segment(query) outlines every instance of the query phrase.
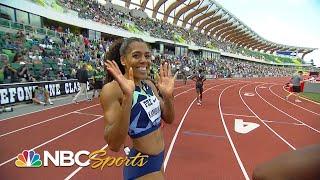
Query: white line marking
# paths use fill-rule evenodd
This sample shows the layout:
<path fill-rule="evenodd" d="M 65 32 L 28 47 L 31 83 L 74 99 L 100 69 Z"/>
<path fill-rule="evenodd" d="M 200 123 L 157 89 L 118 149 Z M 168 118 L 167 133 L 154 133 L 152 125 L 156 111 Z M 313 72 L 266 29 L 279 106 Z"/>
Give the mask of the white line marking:
<path fill-rule="evenodd" d="M 249 115 L 245 115 L 235 114 L 223 113 L 223 115 L 231 116 L 235 116 L 248 117 L 252 117 L 257 118 L 255 116 Z"/>
<path fill-rule="evenodd" d="M 70 96 L 63 96 L 59 97 L 61 96 L 58 96 L 54 97 L 50 97 L 51 101 L 53 102 L 61 100 L 70 98 Z M 19 109 L 27 106 L 30 106 L 30 104 L 18 104 L 18 107 L 15 109 Z M 89 96 L 90 96 L 89 92 L 88 95 Z M 53 108 L 55 107 L 50 107 Z M 10 118 L 12 118 L 11 116 Z"/>
<path fill-rule="evenodd" d="M 202 132 L 198 132 L 188 131 L 183 131 L 184 134 L 191 135 L 204 136 L 208 137 L 223 138 L 227 138 L 225 136 L 210 134 Z"/>
<path fill-rule="evenodd" d="M 164 171 L 166 170 L 167 164 L 171 154 L 172 150 L 178 134 L 185 119 L 185 118 L 194 102 L 196 101 L 196 97 L 190 104 L 189 106 L 185 112 L 185 113 L 177 129 L 173 138 L 169 147 L 168 152 L 165 158 L 164 163 Z"/>
<path fill-rule="evenodd" d="M 272 132 L 278 137 L 291 148 L 295 150 L 297 149 L 293 146 L 281 136 L 276 132 L 268 125 L 251 109 L 243 99 L 241 95 L 241 90 L 245 87 L 251 84 L 248 84 L 243 86 L 239 89 L 238 93 L 241 99 L 244 104 L 258 119 Z"/>
<path fill-rule="evenodd" d="M 188 92 L 189 91 L 193 90 L 193 88 L 191 88 L 191 89 L 184 91 L 176 95 L 175 96 L 175 97 Z"/>
<path fill-rule="evenodd" d="M 101 115 L 95 114 L 87 113 L 76 111 L 74 112 L 72 113 L 74 113 L 86 115 L 96 116 L 99 117 L 104 117 Z"/>
<path fill-rule="evenodd" d="M 238 133 L 245 134 L 246 134 L 252 131 L 260 126 L 260 124 L 255 123 L 251 122 L 247 122 L 242 119 L 235 119 L 234 124 L 234 131 Z"/>
<path fill-rule="evenodd" d="M 246 81 L 236 80 L 234 81 L 239 82 L 252 83 L 259 83 L 270 84 L 277 85 L 281 85 L 283 84 L 277 83 L 266 82 L 256 81 Z"/>
<path fill-rule="evenodd" d="M 189 88 L 189 89 L 179 93 L 173 97 L 181 96 L 180 95 L 188 92 L 192 90 L 194 90 L 194 88 Z M 211 85 L 214 83 L 207 83 L 209 84 L 205 84 L 205 86 Z"/>
<path fill-rule="evenodd" d="M 256 89 L 257 89 L 257 85 L 255 88 L 255 91 L 260 98 L 265 102 L 280 112 L 284 114 L 298 122 L 306 126 L 314 131 L 318 133 L 320 133 L 320 131 L 303 122 L 292 116 L 276 107 L 272 104 L 266 100 L 258 93 Z"/>
<path fill-rule="evenodd" d="M 69 180 L 83 168 L 84 167 L 78 167 L 78 168 L 68 175 L 65 179 L 65 180 Z M 107 148 L 108 146 L 108 144 L 105 145 L 105 146 L 100 149 L 101 150 L 103 150 Z M 98 155 L 97 154 L 92 157 L 93 158 L 94 158 Z M 87 163 L 91 160 L 90 159 L 85 162 L 86 163 Z"/>
<path fill-rule="evenodd" d="M 223 90 L 220 94 L 219 99 L 219 110 L 222 123 L 224 127 L 224 129 L 228 138 L 229 142 L 231 146 L 235 156 L 238 162 L 238 166 L 239 165 L 242 172 L 246 180 L 250 180 L 250 179 L 242 162 L 236 149 L 232 139 L 230 135 L 224 119 L 221 107 L 221 99 L 222 95 L 224 92 L 226 90 L 231 87 L 239 84 L 240 83 L 229 86 Z"/>
<path fill-rule="evenodd" d="M 186 117 L 189 111 L 193 104 L 196 100 L 196 99 L 195 97 L 193 101 L 192 101 L 187 109 L 184 114 L 174 135 L 174 137 L 173 137 L 171 142 L 167 153 L 164 161 L 164 171 L 166 170 L 167 164 L 169 160 L 171 153 L 177 137 L 179 132 Z M 209 90 L 215 87 L 220 86 L 228 83 L 222 83 L 224 84 L 220 84 L 212 87 L 208 89 L 203 92 L 204 93 Z"/>
<path fill-rule="evenodd" d="M 296 125 L 303 125 L 305 124 L 297 123 L 285 122 L 277 121 L 263 120 L 265 122 L 272 123 L 283 124 Z"/>
<path fill-rule="evenodd" d="M 72 132 L 77 130 L 84 126 L 85 126 L 94 122 L 100 119 L 102 117 L 99 117 L 95 119 L 88 122 L 73 129 L 64 133 L 49 140 L 31 149 L 28 150 L 36 150 L 36 149 L 45 145 L 49 143 L 66 135 L 71 133 Z M 10 159 L 0 164 L 0 167 L 14 160 L 15 158 L 16 160 L 16 156 L 15 156 Z"/>
<path fill-rule="evenodd" d="M 215 89 L 211 89 L 211 91 L 216 90 L 223 90 L 223 88 L 213 88 Z"/>
<path fill-rule="evenodd" d="M 256 95 L 253 93 L 244 93 L 244 96 L 252 97 Z"/>
<path fill-rule="evenodd" d="M 10 117 L 0 120 L 0 122 L 3 121 L 4 121 L 15 118 L 31 114 L 42 111 L 44 111 L 57 108 L 60 107 L 72 104 L 75 104 L 72 102 L 64 104 L 63 104 L 48 108 L 38 110 L 27 113 L 22 114 L 11 117 Z M 86 101 L 88 100 L 82 100 L 78 102 Z"/>
<path fill-rule="evenodd" d="M 29 127 L 37 126 L 37 125 L 45 123 L 51 121 L 55 119 L 69 115 L 78 111 L 77 109 L 76 111 L 68 112 L 70 113 L 63 114 L 59 116 L 56 116 L 52 118 L 48 119 L 44 121 L 39 122 L 28 126 L 26 126 L 22 128 L 17 129 L 0 135 L 0 138 L 13 133 L 26 129 L 31 128 Z M 85 108 L 80 109 L 78 110 L 82 110 L 87 109 L 98 105 L 100 104 L 94 104 L 96 105 L 89 106 Z"/>
<path fill-rule="evenodd" d="M 275 93 L 274 94 L 274 90 L 273 92 L 271 88 L 275 85 L 273 85 L 269 87 L 270 92 L 276 96 L 289 103 L 293 105 L 303 109 L 316 115 L 320 116 L 320 114 L 315 112 L 303 107 L 289 101 Z"/>

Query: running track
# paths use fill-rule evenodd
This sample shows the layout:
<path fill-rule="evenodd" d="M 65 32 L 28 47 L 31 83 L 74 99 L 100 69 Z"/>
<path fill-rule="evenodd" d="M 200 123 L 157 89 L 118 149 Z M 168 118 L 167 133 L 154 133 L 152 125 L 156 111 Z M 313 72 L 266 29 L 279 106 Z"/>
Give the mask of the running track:
<path fill-rule="evenodd" d="M 205 90 L 202 106 L 196 106 L 194 86 L 191 81 L 185 86 L 178 81 L 175 90 L 175 101 L 176 119 L 172 125 L 164 125 L 163 131 L 166 145 L 166 156 L 164 164 L 166 179 L 250 179 L 255 166 L 280 154 L 310 145 L 320 143 L 320 105 L 303 99 L 301 103 L 293 103 L 293 96 L 287 101 L 282 98 L 288 93 L 282 87 L 288 78 L 257 78 L 255 79 L 239 79 L 213 80 L 205 82 Z M 82 168 L 75 165 L 71 167 L 54 167 L 51 163 L 48 167 L 32 168 L 17 168 L 14 163 L 17 155 L 25 149 L 33 149 L 42 156 L 44 149 L 53 154 L 55 150 L 70 150 L 74 152 L 82 150 L 92 151 L 107 147 L 103 137 L 103 121 L 101 108 L 97 99 L 91 102 L 82 102 L 77 105 L 71 104 L 0 121 L 0 169 L 1 179 L 95 179 L 122 179 L 122 168 L 112 167 L 106 167 L 102 170 L 98 169 L 93 169 L 89 166 Z M 240 134 L 234 130 L 235 119 L 241 119 L 245 122 L 251 122 L 261 125 L 247 134 Z M 108 151 L 110 156 L 124 156 L 123 150 L 117 153 Z M 82 161 L 87 160 L 81 156 Z"/>

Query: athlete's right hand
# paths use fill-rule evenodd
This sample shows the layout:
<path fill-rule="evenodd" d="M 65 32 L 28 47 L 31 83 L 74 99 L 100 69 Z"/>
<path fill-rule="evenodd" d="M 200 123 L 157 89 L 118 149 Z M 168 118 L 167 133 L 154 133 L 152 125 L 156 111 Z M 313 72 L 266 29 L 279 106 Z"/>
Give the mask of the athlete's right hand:
<path fill-rule="evenodd" d="M 120 87 L 123 92 L 124 95 L 128 96 L 132 96 L 133 93 L 135 89 L 135 87 L 133 75 L 133 71 L 131 67 L 130 67 L 129 71 L 129 75 L 127 79 L 121 72 L 118 66 L 115 61 L 113 61 L 107 60 L 107 61 L 105 64 L 107 70 L 111 73 L 114 78 L 119 84 Z"/>

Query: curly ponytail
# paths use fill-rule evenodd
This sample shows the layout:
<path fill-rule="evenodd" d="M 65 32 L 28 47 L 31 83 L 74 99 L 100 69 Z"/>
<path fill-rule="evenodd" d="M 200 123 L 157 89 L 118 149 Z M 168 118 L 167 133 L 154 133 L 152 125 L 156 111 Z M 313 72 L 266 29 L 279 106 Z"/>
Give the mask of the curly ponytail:
<path fill-rule="evenodd" d="M 105 63 L 107 60 L 114 60 L 117 64 L 118 65 L 121 72 L 123 75 L 125 72 L 125 67 L 121 64 L 120 55 L 120 48 L 123 42 L 123 39 L 116 39 L 109 48 L 109 50 L 107 54 L 106 53 L 106 58 L 104 59 Z M 105 69 L 106 75 L 106 83 L 110 82 L 114 80 L 113 76 L 106 70 Z"/>

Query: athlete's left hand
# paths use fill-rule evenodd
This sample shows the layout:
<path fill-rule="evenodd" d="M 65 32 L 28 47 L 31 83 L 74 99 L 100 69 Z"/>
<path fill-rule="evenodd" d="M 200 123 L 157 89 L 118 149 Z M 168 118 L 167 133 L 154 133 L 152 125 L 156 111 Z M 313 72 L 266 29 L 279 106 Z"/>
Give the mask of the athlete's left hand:
<path fill-rule="evenodd" d="M 161 94 L 164 98 L 173 98 L 174 83 L 178 73 L 177 71 L 173 77 L 171 71 L 171 66 L 167 64 L 166 62 L 164 66 L 160 65 L 160 75 L 158 83 L 158 88 Z"/>

